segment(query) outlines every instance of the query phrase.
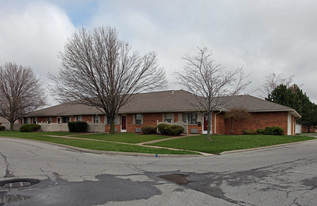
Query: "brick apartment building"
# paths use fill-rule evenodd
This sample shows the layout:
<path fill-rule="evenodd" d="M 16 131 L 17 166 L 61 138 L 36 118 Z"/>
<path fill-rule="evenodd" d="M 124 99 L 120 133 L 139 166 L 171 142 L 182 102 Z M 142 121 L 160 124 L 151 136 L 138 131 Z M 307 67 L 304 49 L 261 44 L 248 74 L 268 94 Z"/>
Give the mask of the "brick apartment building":
<path fill-rule="evenodd" d="M 196 133 L 203 134 L 207 132 L 207 118 L 205 114 L 197 109 L 197 96 L 183 90 L 176 90 L 174 91 L 167 91 L 144 93 L 136 94 L 133 99 L 125 106 L 121 108 L 115 122 L 117 132 L 130 132 L 132 133 L 139 132 L 143 125 L 151 125 L 155 126 L 162 122 L 166 122 L 183 126 L 187 134 Z M 282 128 L 286 135 L 294 135 L 295 131 L 296 119 L 301 117 L 294 109 L 258 98 L 248 95 L 239 95 L 231 97 L 225 97 L 219 98 L 219 104 L 212 114 L 212 134 L 230 134 L 231 121 L 224 118 L 225 112 L 233 108 L 240 108 L 246 110 L 251 114 L 251 118 L 245 120 L 233 121 L 233 134 L 242 134 L 242 130 L 249 130 L 256 131 L 256 129 L 263 128 L 270 126 L 278 126 Z M 101 111 L 94 107 L 78 104 L 65 103 L 58 105 L 32 112 L 25 115 L 20 121 L 23 123 L 31 123 L 35 122 L 41 124 L 44 131 L 68 131 L 67 123 L 71 121 L 85 121 L 89 123 L 89 131 L 94 132 L 109 132 L 110 128 L 109 120 Z"/>

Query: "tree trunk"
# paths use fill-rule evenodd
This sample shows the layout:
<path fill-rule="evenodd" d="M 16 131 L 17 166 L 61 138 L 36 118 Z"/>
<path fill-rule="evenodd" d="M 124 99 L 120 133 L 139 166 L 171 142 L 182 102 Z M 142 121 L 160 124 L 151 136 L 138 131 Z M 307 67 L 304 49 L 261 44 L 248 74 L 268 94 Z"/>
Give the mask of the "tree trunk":
<path fill-rule="evenodd" d="M 10 123 L 10 131 L 13 131 L 14 130 L 14 121 L 12 122 L 11 120 Z"/>
<path fill-rule="evenodd" d="M 208 112 L 207 115 L 207 119 L 208 117 L 207 122 L 208 126 L 207 127 L 207 139 L 210 140 L 211 140 L 211 127 L 212 129 L 211 124 L 211 119 L 212 117 L 211 116 L 212 112 Z"/>
<path fill-rule="evenodd" d="M 110 124 L 111 122 L 110 130 L 110 134 L 114 134 L 115 132 L 115 118 L 111 117 L 113 118 L 110 118 Z"/>

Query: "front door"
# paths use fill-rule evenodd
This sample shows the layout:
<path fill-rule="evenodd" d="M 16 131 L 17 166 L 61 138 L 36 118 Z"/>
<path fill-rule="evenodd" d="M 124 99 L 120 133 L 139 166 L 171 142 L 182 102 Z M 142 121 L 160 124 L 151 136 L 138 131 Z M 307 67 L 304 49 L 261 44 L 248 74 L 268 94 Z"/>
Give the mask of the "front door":
<path fill-rule="evenodd" d="M 126 132 L 127 130 L 127 123 L 126 119 L 127 117 L 123 115 L 121 117 L 121 132 Z"/>
<path fill-rule="evenodd" d="M 204 131 L 207 131 L 208 129 L 208 117 L 205 113 L 204 118 Z"/>
<path fill-rule="evenodd" d="M 207 134 L 208 128 L 208 115 L 206 114 L 204 114 L 203 129 L 203 134 Z M 212 129 L 210 129 L 210 133 L 212 133 Z M 212 126 L 212 123 L 211 124 Z"/>

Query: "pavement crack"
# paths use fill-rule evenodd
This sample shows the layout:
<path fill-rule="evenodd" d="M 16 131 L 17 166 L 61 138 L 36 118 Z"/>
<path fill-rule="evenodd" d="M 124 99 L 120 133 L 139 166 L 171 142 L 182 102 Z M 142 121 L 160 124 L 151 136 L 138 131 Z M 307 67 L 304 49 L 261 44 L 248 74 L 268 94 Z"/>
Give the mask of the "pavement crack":
<path fill-rule="evenodd" d="M 126 162 L 126 166 L 130 169 L 134 171 L 139 173 L 144 174 L 146 171 L 139 168 L 135 165 L 134 165 L 127 163 Z"/>
<path fill-rule="evenodd" d="M 4 160 L 6 167 L 5 176 L 3 177 L 8 178 L 15 176 L 10 172 L 9 167 L 9 162 L 7 161 L 7 157 L 2 153 L 0 151 L 0 154 Z"/>
<path fill-rule="evenodd" d="M 302 205 L 296 202 L 298 198 L 296 198 L 293 200 L 293 204 L 298 205 L 296 206 L 300 206 Z"/>

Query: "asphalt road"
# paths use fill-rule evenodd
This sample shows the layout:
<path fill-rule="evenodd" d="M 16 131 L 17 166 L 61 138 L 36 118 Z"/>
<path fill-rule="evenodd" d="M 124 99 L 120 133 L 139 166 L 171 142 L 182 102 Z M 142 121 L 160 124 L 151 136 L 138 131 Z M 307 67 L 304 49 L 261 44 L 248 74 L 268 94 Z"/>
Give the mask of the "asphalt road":
<path fill-rule="evenodd" d="M 82 206 L 95 205 L 194 205 L 263 205 L 267 206 L 302 205 L 317 206 L 317 140 L 310 141 L 279 147 L 204 157 L 173 157 L 142 157 L 85 153 L 49 144 L 25 140 L 0 138 L 0 181 L 21 178 L 30 178 L 40 180 L 38 184 L 15 188 L 7 185 L 0 188 L 0 205 L 30 205 L 34 206 L 53 205 L 78 205 Z"/>

